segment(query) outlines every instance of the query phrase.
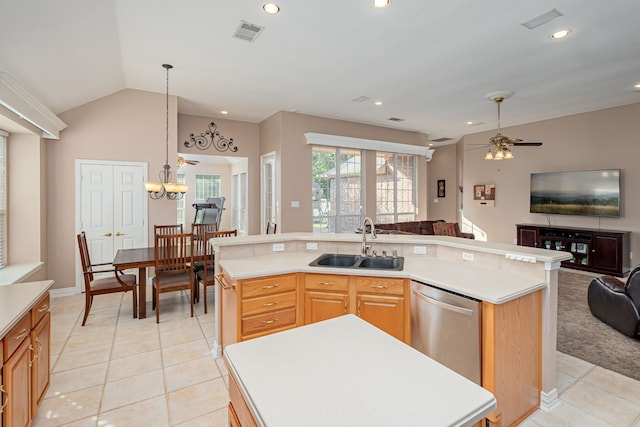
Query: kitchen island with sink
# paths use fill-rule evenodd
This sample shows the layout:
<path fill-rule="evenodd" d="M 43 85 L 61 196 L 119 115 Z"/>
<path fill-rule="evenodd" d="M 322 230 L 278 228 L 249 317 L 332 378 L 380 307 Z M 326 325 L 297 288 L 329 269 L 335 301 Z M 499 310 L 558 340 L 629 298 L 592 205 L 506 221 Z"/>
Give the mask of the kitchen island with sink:
<path fill-rule="evenodd" d="M 291 233 L 266 236 L 252 236 L 212 240 L 220 286 L 216 288 L 216 312 L 221 316 L 213 348 L 221 355 L 223 347 L 236 342 L 305 325 L 349 313 L 355 314 L 410 345 L 409 305 L 410 282 L 417 282 L 481 301 L 482 386 L 497 397 L 497 409 L 486 418 L 494 425 L 513 425 L 539 407 L 552 407 L 557 401 L 555 382 L 555 345 L 557 282 L 557 267 L 569 254 L 551 251 L 447 237 L 384 235 L 370 243 L 378 253 L 396 254 L 404 259 L 403 270 L 385 270 L 316 266 L 308 265 L 321 254 L 360 254 L 361 235 Z"/>

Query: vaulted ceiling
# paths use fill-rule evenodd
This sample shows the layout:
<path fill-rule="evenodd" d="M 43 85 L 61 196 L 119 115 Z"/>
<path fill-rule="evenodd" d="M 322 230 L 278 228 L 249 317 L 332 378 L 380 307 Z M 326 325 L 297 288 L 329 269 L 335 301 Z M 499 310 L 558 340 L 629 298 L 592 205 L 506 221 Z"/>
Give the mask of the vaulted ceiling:
<path fill-rule="evenodd" d="M 640 0 L 549 0 L 527 1 L 501 0 L 393 0 L 387 9 L 373 9 L 370 0 L 279 0 L 280 14 L 266 15 L 259 0 L 31 0 L 3 2 L 0 12 L 0 70 L 8 71 L 19 83 L 57 114 L 126 88 L 165 93 L 165 62 L 175 66 L 170 75 L 170 93 L 179 97 L 179 112 L 220 118 L 222 110 L 228 111 L 227 119 L 260 122 L 279 110 L 292 111 L 427 133 L 430 139 L 449 138 L 496 128 L 496 106 L 485 99 L 487 93 L 508 88 L 516 94 L 502 105 L 502 126 L 506 126 L 640 102 L 640 90 L 633 87 L 640 82 Z M 253 43 L 232 37 L 242 21 L 265 28 Z M 562 16 L 531 30 L 520 24 L 555 8 Z M 562 27 L 572 30 L 568 38 L 553 41 L 549 35 Z"/>

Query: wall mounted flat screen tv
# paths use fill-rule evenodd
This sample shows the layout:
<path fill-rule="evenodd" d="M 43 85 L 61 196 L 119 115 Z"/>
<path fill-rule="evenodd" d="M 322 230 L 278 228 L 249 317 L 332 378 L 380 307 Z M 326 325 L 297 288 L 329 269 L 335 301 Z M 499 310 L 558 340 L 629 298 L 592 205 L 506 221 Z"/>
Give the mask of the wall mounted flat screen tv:
<path fill-rule="evenodd" d="M 541 173 L 532 173 L 530 184 L 530 213 L 557 214 L 610 217 L 620 217 L 620 169 L 606 169 L 600 170 Z"/>

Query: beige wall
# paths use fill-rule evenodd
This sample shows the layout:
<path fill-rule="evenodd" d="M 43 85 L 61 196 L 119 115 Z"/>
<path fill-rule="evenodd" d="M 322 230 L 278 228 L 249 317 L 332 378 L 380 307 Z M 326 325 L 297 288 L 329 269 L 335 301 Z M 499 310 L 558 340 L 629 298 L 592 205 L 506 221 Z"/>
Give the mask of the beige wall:
<path fill-rule="evenodd" d="M 488 233 L 488 241 L 513 243 L 516 237 L 516 223 L 547 224 L 547 215 L 529 213 L 529 197 L 530 173 L 535 172 L 544 172 L 618 168 L 622 170 L 621 187 L 621 216 L 617 218 L 607 218 L 555 215 L 548 216 L 551 225 L 571 226 L 632 231 L 631 243 L 633 255 L 632 266 L 640 263 L 640 198 L 637 193 L 640 182 L 640 169 L 637 164 L 640 157 L 640 145 L 637 140 L 640 133 L 640 103 L 501 129 L 506 136 L 522 138 L 527 141 L 543 141 L 542 147 L 514 147 L 514 160 L 494 161 L 483 160 L 486 150 L 470 150 L 470 144 L 486 143 L 489 137 L 496 135 L 495 131 L 466 135 L 463 140 L 467 150 L 464 154 L 464 216 Z M 496 208 L 474 206 L 472 190 L 474 184 L 496 184 Z"/>
<path fill-rule="evenodd" d="M 207 117 L 180 114 L 178 120 L 178 152 L 202 155 L 218 155 L 228 157 L 237 157 L 248 158 L 248 234 L 260 234 L 260 222 L 260 133 L 259 124 Z M 236 152 L 228 151 L 220 152 L 213 148 L 202 150 L 195 147 L 185 147 L 184 142 L 189 140 L 190 134 L 199 135 L 208 130 L 208 124 L 215 121 L 218 130 L 226 139 L 234 138 L 234 145 L 239 148 Z M 224 203 L 227 210 L 223 215 L 223 222 L 229 219 L 228 226 L 231 227 L 231 203 L 229 199 Z"/>
<path fill-rule="evenodd" d="M 443 219 L 449 222 L 457 222 L 457 205 L 458 181 L 456 144 L 436 148 L 431 161 L 428 165 L 428 178 L 427 182 L 428 206 L 428 219 Z M 442 179 L 445 180 L 445 198 L 437 197 L 438 193 L 437 188 L 437 181 Z"/>
<path fill-rule="evenodd" d="M 311 216 L 312 209 L 311 193 L 312 147 L 306 143 L 304 133 L 311 132 L 424 146 L 426 145 L 426 135 L 421 133 L 405 131 L 345 121 L 287 112 L 279 112 L 281 144 L 278 155 L 280 159 L 281 202 L 281 222 L 277 228 L 283 232 L 312 231 L 313 227 Z M 426 162 L 422 158 L 419 162 L 419 213 L 426 212 L 426 191 L 424 183 L 426 179 Z M 375 217 L 375 207 L 368 203 L 365 212 L 367 216 Z M 300 208 L 291 207 L 291 201 L 300 201 Z M 375 181 L 366 184 L 366 187 L 375 189 Z M 272 141 L 268 141 L 269 147 L 278 146 Z M 279 133 L 273 130 L 273 136 Z"/>
<path fill-rule="evenodd" d="M 47 142 L 47 238 L 48 278 L 55 280 L 55 288 L 75 286 L 75 261 L 77 250 L 74 207 L 75 203 L 75 159 L 148 162 L 149 179 L 155 180 L 165 161 L 166 117 L 165 95 L 128 89 L 115 93 L 59 115 L 68 126 L 61 134 L 60 140 Z M 149 236 L 153 239 L 153 224 L 167 224 L 176 222 L 176 201 L 164 200 L 149 200 Z M 171 96 L 169 108 L 169 160 L 174 169 L 177 156 L 176 144 L 177 98 Z"/>

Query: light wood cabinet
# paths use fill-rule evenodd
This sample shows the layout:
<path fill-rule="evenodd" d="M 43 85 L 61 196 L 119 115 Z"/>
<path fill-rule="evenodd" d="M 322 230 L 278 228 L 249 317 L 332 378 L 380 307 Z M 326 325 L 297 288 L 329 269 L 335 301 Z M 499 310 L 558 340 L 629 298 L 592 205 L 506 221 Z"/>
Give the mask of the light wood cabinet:
<path fill-rule="evenodd" d="M 5 394 L 2 398 L 2 405 L 6 404 L 2 411 L 3 427 L 13 426 L 21 427 L 30 425 L 37 412 L 38 408 L 48 389 L 50 377 L 50 329 L 49 294 L 36 303 L 33 307 L 10 331 L 4 338 L 0 350 L 4 364 L 0 364 L 2 368 L 0 378 Z"/>
<path fill-rule="evenodd" d="M 5 360 L 3 369 L 4 385 L 8 400 L 3 412 L 4 427 L 25 427 L 30 424 L 31 416 L 31 364 L 32 350 L 30 335 L 30 319 L 28 313 L 9 333 L 5 338 L 5 344 L 4 348 Z"/>
<path fill-rule="evenodd" d="M 516 425 L 521 422 L 539 407 L 541 384 L 541 363 L 542 291 L 538 291 L 499 305 L 482 302 L 482 386 L 493 393 L 497 400 L 497 409 L 487 417 L 491 426 L 507 426 Z"/>
<path fill-rule="evenodd" d="M 298 284 L 298 277 L 296 273 L 232 281 L 223 271 L 217 278 L 218 283 L 222 286 L 221 301 L 222 335 L 221 339 L 223 348 L 229 344 L 292 328 L 301 324 Z"/>
<path fill-rule="evenodd" d="M 304 314 L 305 324 L 317 322 L 350 313 L 355 314 L 400 340 L 410 344 L 410 317 L 408 299 L 409 280 L 403 279 L 322 274 L 309 273 L 304 275 Z"/>

